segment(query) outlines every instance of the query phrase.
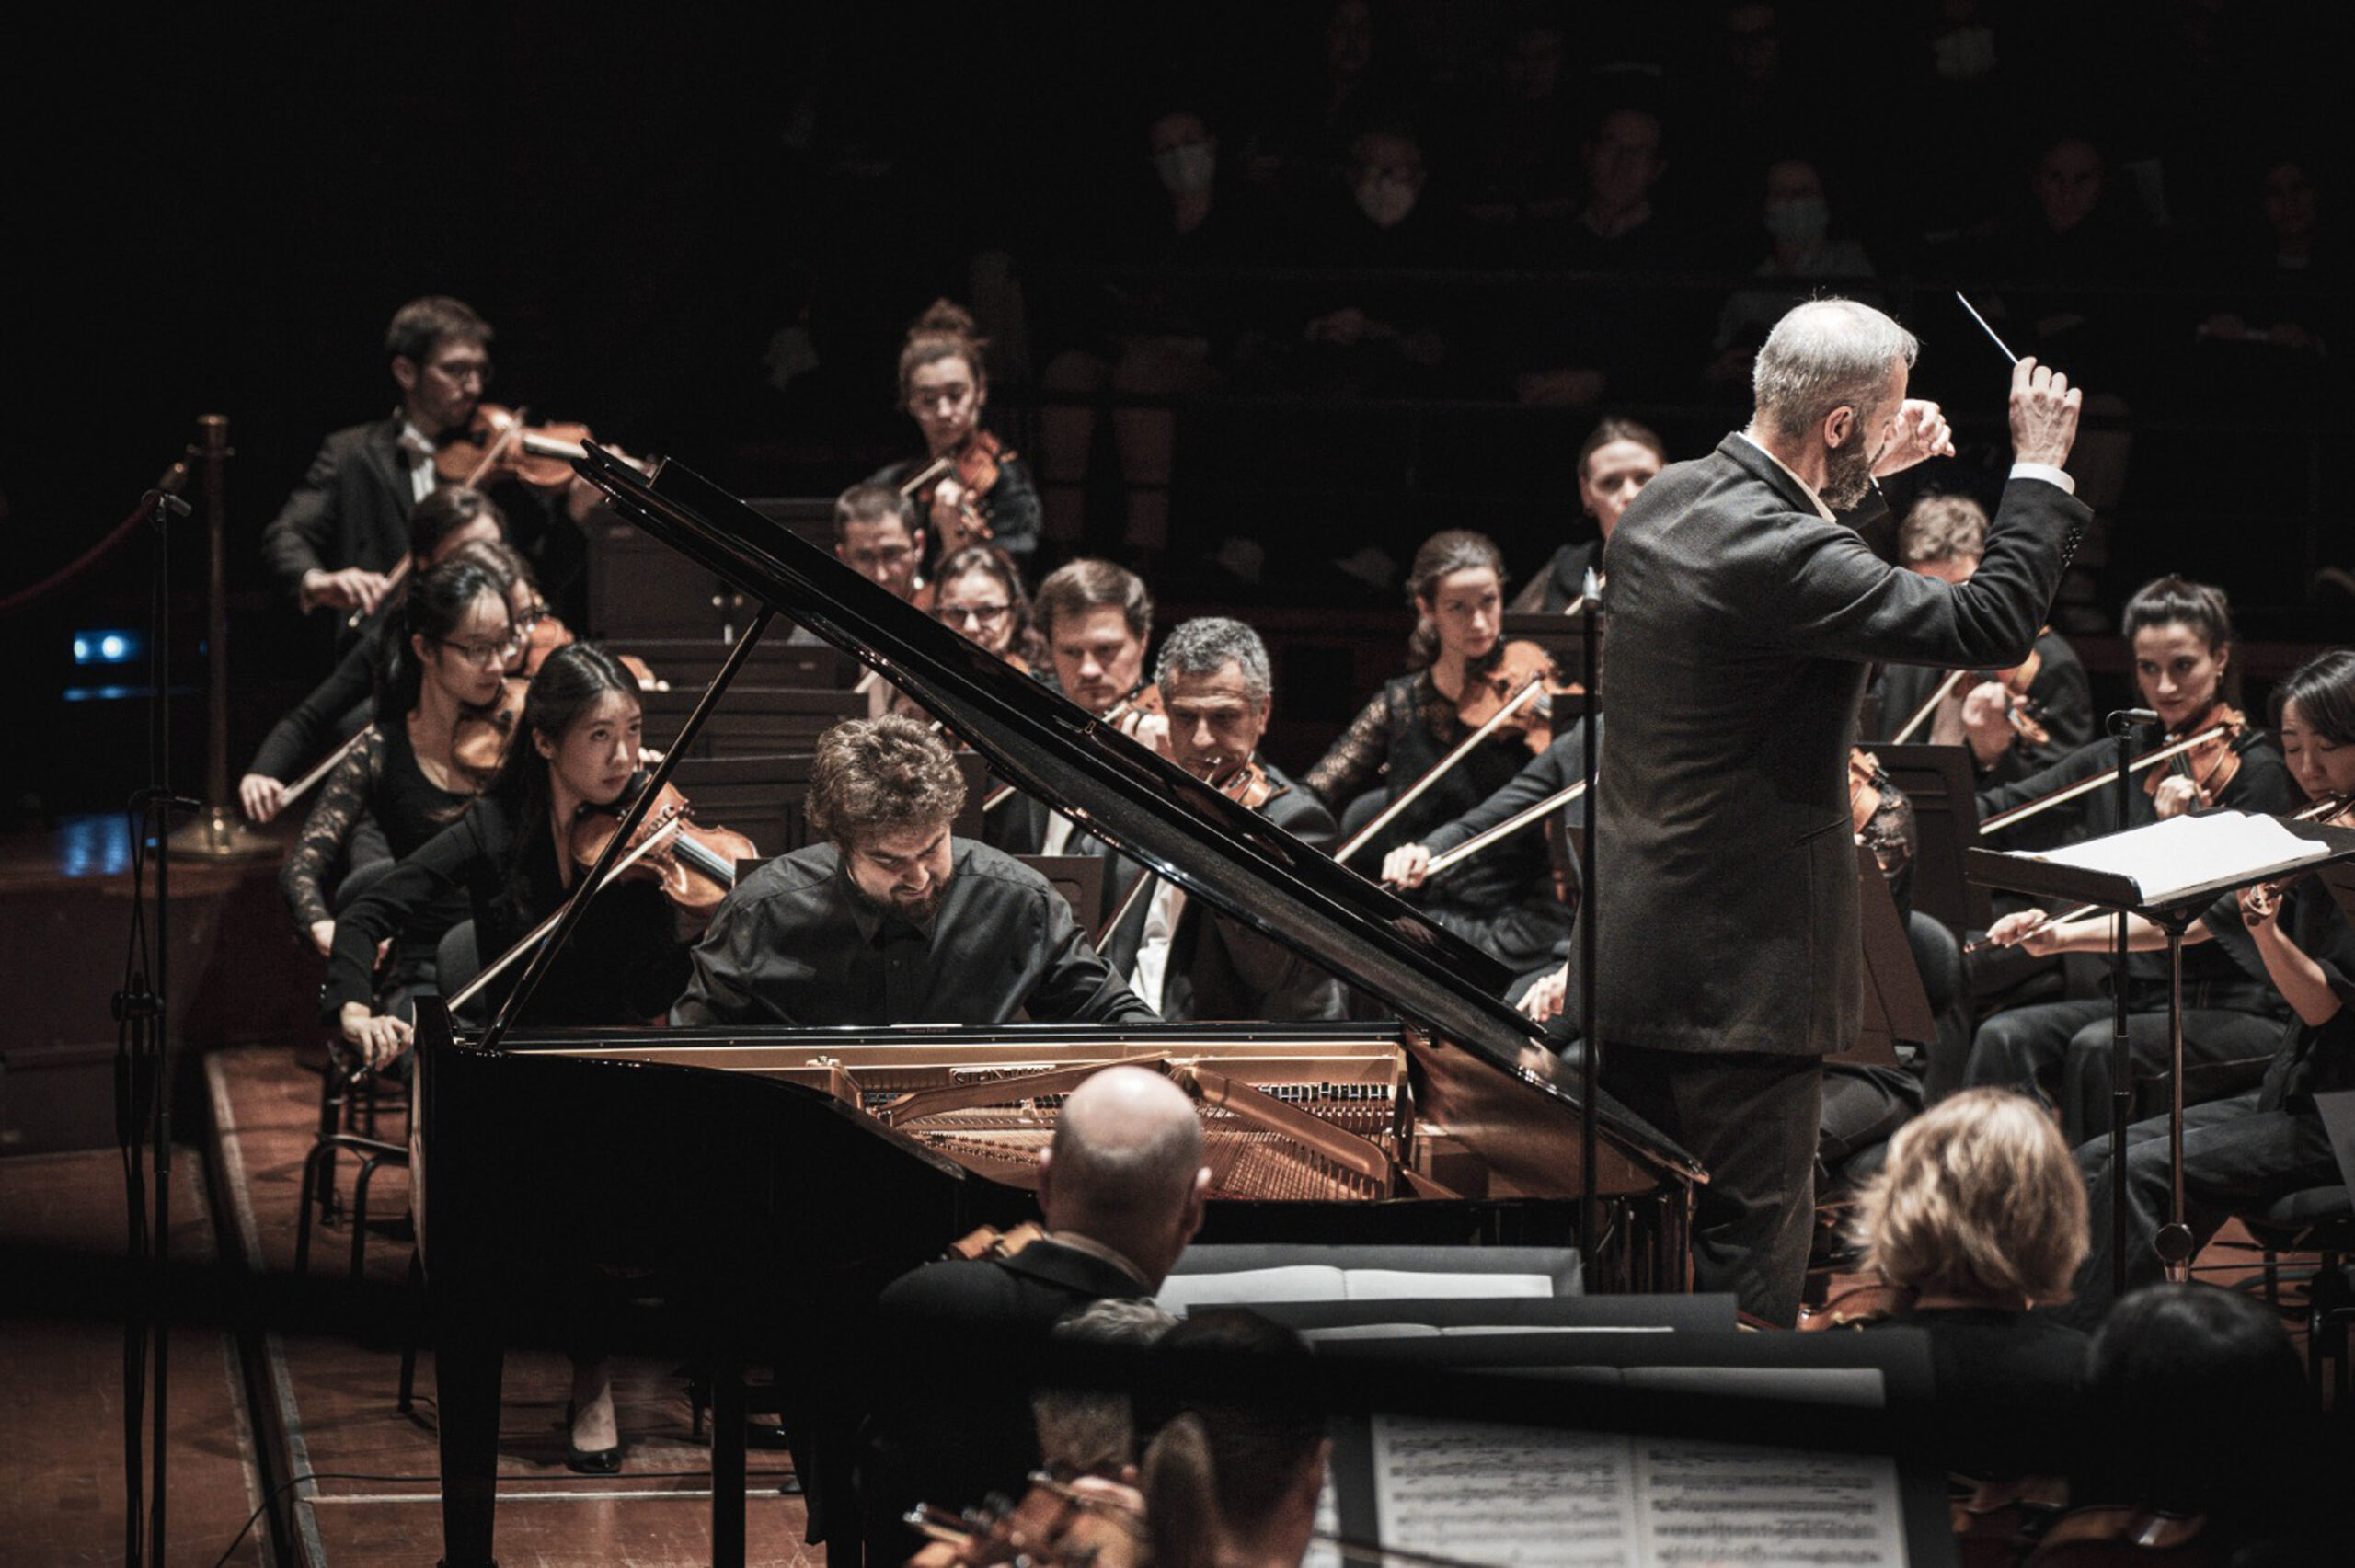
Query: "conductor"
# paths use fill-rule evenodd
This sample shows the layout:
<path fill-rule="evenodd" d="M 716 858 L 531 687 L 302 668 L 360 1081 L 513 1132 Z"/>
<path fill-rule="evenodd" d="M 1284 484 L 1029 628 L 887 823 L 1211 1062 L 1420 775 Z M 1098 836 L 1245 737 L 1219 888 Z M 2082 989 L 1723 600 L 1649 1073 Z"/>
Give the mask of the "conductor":
<path fill-rule="evenodd" d="M 1735 1292 L 1743 1310 L 1786 1326 L 1797 1316 L 1808 1253 L 1822 1057 L 1851 1045 L 1861 1021 L 1861 942 L 1845 769 L 1869 662 L 2004 668 L 2025 658 L 2089 515 L 2064 471 L 2082 398 L 2061 373 L 2024 359 L 2014 372 L 2008 417 L 2016 456 L 1977 574 L 1955 586 L 1877 558 L 1857 532 L 1884 512 L 1875 479 L 1953 450 L 1938 406 L 1905 395 L 1918 340 L 1879 310 L 1830 298 L 1798 305 L 1776 325 L 1753 363 L 1753 420 L 1704 458 L 1670 466 L 1639 494 L 1614 533 L 1604 602 L 1612 637 L 1597 801 L 1597 1025 L 1604 1085 L 1707 1166 L 1693 1231 L 1696 1288 Z"/>

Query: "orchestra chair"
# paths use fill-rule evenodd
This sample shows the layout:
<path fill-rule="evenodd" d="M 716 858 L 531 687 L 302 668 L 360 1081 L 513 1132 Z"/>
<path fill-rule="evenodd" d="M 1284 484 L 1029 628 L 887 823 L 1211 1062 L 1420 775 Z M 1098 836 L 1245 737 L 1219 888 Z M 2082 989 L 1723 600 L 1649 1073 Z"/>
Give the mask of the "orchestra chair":
<path fill-rule="evenodd" d="M 2355 1391 L 2355 1368 L 2350 1368 L 2349 1324 L 2355 1324 L 2355 1287 L 2350 1287 L 2346 1271 L 2355 1260 L 2355 1196 L 2347 1185 L 2330 1185 L 2292 1193 L 2261 1209 L 2237 1215 L 2262 1253 L 2268 1305 L 2280 1308 L 2279 1287 L 2284 1253 L 2319 1254 L 2307 1292 L 2307 1362 L 2317 1391 L 2325 1388 L 2325 1361 L 2335 1366 L 2335 1407 L 2344 1412 Z"/>

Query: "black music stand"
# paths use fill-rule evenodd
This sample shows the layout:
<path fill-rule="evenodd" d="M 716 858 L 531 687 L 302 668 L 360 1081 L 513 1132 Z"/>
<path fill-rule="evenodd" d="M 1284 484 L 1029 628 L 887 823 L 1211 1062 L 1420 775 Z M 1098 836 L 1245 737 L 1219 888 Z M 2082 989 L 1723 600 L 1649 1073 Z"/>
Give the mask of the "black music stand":
<path fill-rule="evenodd" d="M 1858 846 L 1860 926 L 1864 962 L 1863 1009 L 1858 1036 L 1850 1046 L 1825 1058 L 1825 1062 L 1861 1066 L 1895 1066 L 1897 1040 L 1925 1041 L 1936 1037 L 1936 1024 L 1907 933 L 1892 895 L 1871 849 Z"/>
<path fill-rule="evenodd" d="M 2171 1211 L 2154 1244 L 2171 1281 L 2187 1278 L 2193 1238 L 2185 1219 L 2183 1163 L 2184 1073 L 2182 950 L 2188 926 L 2220 897 L 2248 887 L 2355 858 L 2355 830 L 2221 811 L 2170 819 L 2114 833 L 2063 851 L 2030 854 L 1974 849 L 1968 855 L 1971 877 L 1983 885 L 2142 916 L 2165 933 L 2169 962 L 2170 1139 Z M 2239 824 L 2268 820 L 2282 833 L 2317 847 L 2318 853 L 2291 853 L 2278 837 L 2269 848 L 2254 851 L 2230 841 Z M 2122 1128 L 2113 1124 L 2110 1153 L 2116 1179 L 2122 1184 L 2125 1160 Z M 2122 1253 L 2113 1259 L 2113 1271 L 2122 1277 Z M 2112 1243 L 2122 1250 L 2125 1239 L 2120 1230 Z"/>
<path fill-rule="evenodd" d="M 1971 881 L 1967 870 L 1967 853 L 1980 845 L 1975 770 L 1967 746 L 1863 742 L 1863 749 L 1874 757 L 1913 808 L 1918 841 L 1913 891 L 1913 905 L 1958 933 L 1985 929 L 1994 920 L 1988 891 Z"/>

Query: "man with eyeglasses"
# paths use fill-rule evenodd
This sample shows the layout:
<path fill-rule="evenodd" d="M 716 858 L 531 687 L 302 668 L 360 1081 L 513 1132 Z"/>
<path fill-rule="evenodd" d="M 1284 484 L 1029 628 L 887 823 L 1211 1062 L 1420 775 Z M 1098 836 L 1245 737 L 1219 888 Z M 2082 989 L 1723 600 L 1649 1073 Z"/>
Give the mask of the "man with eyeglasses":
<path fill-rule="evenodd" d="M 391 571 L 408 548 L 408 520 L 415 506 L 437 487 L 434 454 L 453 436 L 469 428 L 491 374 L 491 326 L 462 301 L 431 295 L 407 303 L 392 317 L 384 344 L 400 402 L 388 417 L 336 431 L 327 438 L 302 481 L 263 532 L 263 564 L 304 612 L 335 612 L 339 647 L 348 640 L 357 620 L 372 614 L 391 589 Z M 500 494 L 516 544 L 533 562 L 544 589 L 559 598 L 577 577 L 584 555 L 579 526 L 598 498 L 593 488 L 578 481 L 564 494 L 559 520 L 556 503 L 527 490 Z"/>
<path fill-rule="evenodd" d="M 917 525 L 913 503 L 890 486 L 872 481 L 852 486 L 837 498 L 833 513 L 836 557 L 898 598 L 907 601 L 915 598 L 925 544 L 925 530 Z"/>

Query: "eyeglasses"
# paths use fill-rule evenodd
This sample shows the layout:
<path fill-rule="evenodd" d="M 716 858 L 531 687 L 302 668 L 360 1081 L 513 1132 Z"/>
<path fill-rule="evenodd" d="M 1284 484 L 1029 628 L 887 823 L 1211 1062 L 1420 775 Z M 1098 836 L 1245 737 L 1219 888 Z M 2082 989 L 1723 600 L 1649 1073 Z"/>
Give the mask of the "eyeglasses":
<path fill-rule="evenodd" d="M 910 559 L 914 552 L 911 545 L 890 545 L 875 548 L 845 551 L 843 557 L 846 563 L 861 570 L 879 566 L 897 567 Z"/>
<path fill-rule="evenodd" d="M 1011 612 L 1012 606 L 1006 602 L 961 605 L 939 604 L 934 610 L 935 618 L 942 624 L 954 626 L 971 621 L 985 628 L 994 627 L 1003 623 Z"/>
<path fill-rule="evenodd" d="M 488 387 L 493 380 L 494 368 L 488 360 L 462 359 L 431 361 L 426 368 L 453 383 L 463 383 L 470 378 L 477 380 L 480 385 Z"/>
<path fill-rule="evenodd" d="M 453 651 L 467 661 L 477 666 L 487 666 L 500 662 L 521 647 L 526 639 L 522 633 L 511 633 L 507 637 L 495 641 L 461 641 L 451 639 L 439 639 L 441 646 Z"/>

